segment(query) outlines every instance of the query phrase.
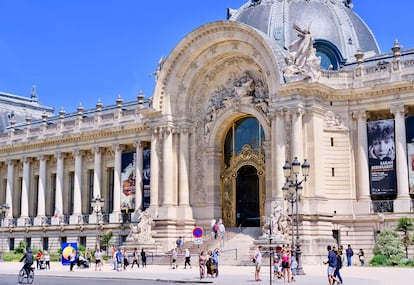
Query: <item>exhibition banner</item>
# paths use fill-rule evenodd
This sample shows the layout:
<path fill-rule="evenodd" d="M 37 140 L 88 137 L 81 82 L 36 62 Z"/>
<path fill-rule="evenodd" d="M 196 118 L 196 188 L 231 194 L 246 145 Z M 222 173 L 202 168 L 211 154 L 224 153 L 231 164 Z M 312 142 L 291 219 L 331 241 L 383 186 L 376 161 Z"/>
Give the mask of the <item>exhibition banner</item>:
<path fill-rule="evenodd" d="M 122 159 L 121 166 L 122 164 L 121 181 L 121 185 L 122 189 L 121 196 L 121 210 L 135 210 L 136 181 L 135 183 L 136 177 L 135 173 L 136 169 L 136 152 L 123 152 L 122 155 Z"/>
<path fill-rule="evenodd" d="M 414 117 L 408 117 L 406 120 L 406 134 L 407 144 L 408 164 L 409 186 L 409 193 L 414 196 Z"/>
<path fill-rule="evenodd" d="M 394 198 L 397 194 L 396 168 L 394 130 L 394 120 L 392 119 L 372 121 L 367 122 L 368 144 L 369 169 L 370 179 L 371 197 L 380 197 L 381 199 Z"/>
<path fill-rule="evenodd" d="M 76 255 L 77 255 L 77 243 L 71 243 L 65 242 L 61 244 L 62 256 L 61 261 L 62 265 L 69 265 L 70 263 L 70 256 L 73 250 L 74 250 Z"/>

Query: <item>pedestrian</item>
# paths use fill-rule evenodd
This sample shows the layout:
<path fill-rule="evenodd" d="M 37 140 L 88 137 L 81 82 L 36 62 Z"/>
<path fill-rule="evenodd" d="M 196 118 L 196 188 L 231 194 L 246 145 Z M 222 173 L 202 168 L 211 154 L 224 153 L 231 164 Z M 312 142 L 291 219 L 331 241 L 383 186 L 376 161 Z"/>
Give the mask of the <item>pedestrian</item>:
<path fill-rule="evenodd" d="M 119 270 L 122 269 L 122 264 L 123 256 L 120 248 L 118 248 L 118 250 L 115 255 L 116 260 L 117 264 L 117 271 L 121 271 Z"/>
<path fill-rule="evenodd" d="M 126 270 L 129 265 L 129 259 L 128 254 L 124 248 L 123 255 L 123 269 Z"/>
<path fill-rule="evenodd" d="M 38 269 L 42 269 L 40 268 L 41 266 L 41 260 L 43 257 L 42 251 L 40 250 L 39 249 L 36 255 L 36 268 Z"/>
<path fill-rule="evenodd" d="M 69 257 L 70 265 L 70 272 L 73 272 L 73 268 L 76 260 L 76 250 L 74 249 L 72 249 L 72 251 Z"/>
<path fill-rule="evenodd" d="M 291 254 L 290 247 L 287 246 L 282 249 L 281 257 L 282 263 L 282 269 L 284 282 L 288 281 L 289 283 L 291 280 L 291 275 L 290 262 L 290 258 Z"/>
<path fill-rule="evenodd" d="M 279 259 L 277 255 L 275 255 L 273 265 L 274 280 L 280 279 L 282 275 L 281 276 L 280 268 Z"/>
<path fill-rule="evenodd" d="M 172 265 L 172 269 L 176 269 L 178 267 L 177 263 L 177 259 L 178 255 L 176 248 L 173 248 L 171 252 Z"/>
<path fill-rule="evenodd" d="M 216 223 L 216 219 L 214 217 L 211 221 L 211 231 L 212 237 L 216 239 L 217 232 L 215 230 Z"/>
<path fill-rule="evenodd" d="M 181 236 L 179 236 L 176 241 L 177 252 L 178 251 L 180 253 L 182 253 L 182 246 L 183 240 Z"/>
<path fill-rule="evenodd" d="M 225 229 L 224 223 L 223 223 L 222 219 L 219 219 L 218 231 L 220 242 L 220 247 L 223 248 L 224 246 Z"/>
<path fill-rule="evenodd" d="M 185 251 L 185 258 L 184 269 L 188 268 L 187 267 L 187 265 L 191 268 L 189 269 L 193 268 L 191 266 L 191 254 L 188 248 L 186 248 Z"/>
<path fill-rule="evenodd" d="M 291 255 L 290 265 L 291 277 L 291 281 L 296 281 L 297 270 L 298 264 L 295 256 L 293 255 Z"/>
<path fill-rule="evenodd" d="M 333 285 L 334 275 L 335 269 L 336 271 L 337 262 L 337 258 L 335 253 L 330 245 L 327 246 L 328 254 L 328 260 L 324 262 L 324 264 L 328 264 L 328 267 L 327 272 L 329 285 Z"/>
<path fill-rule="evenodd" d="M 201 251 L 199 257 L 199 267 L 200 279 L 204 278 L 206 273 L 206 268 L 207 256 L 206 256 L 204 251 Z"/>
<path fill-rule="evenodd" d="M 260 278 L 260 273 L 262 262 L 262 246 L 257 246 L 259 247 L 256 247 L 253 257 L 253 258 L 255 265 L 255 280 L 258 281 L 262 281 Z"/>
<path fill-rule="evenodd" d="M 139 260 L 138 262 L 139 257 L 138 255 L 137 248 L 134 248 L 133 255 L 133 259 L 131 267 L 131 270 L 134 266 L 135 263 L 139 269 Z"/>
<path fill-rule="evenodd" d="M 146 253 L 143 247 L 141 250 L 140 256 L 141 254 L 141 260 L 143 269 L 145 266 L 146 268 L 147 263 L 146 265 L 147 256 L 146 258 Z"/>
<path fill-rule="evenodd" d="M 45 251 L 44 257 L 45 265 L 45 269 L 49 269 L 50 271 L 50 256 L 48 252 L 49 251 Z"/>
<path fill-rule="evenodd" d="M 111 248 L 111 257 L 113 261 L 113 270 L 117 270 L 118 264 L 117 266 L 116 254 L 116 250 L 114 245 L 112 245 Z"/>
<path fill-rule="evenodd" d="M 91 264 L 91 255 L 90 248 L 87 248 L 86 255 L 85 254 L 86 259 L 88 262 L 88 264 Z"/>
<path fill-rule="evenodd" d="M 339 251 L 337 251 L 337 263 L 336 268 L 334 274 L 334 279 L 333 283 L 336 282 L 338 283 L 336 284 L 342 284 L 343 282 L 342 275 L 341 277 L 340 269 L 341 269 L 343 264 L 342 259 L 341 252 Z"/>
<path fill-rule="evenodd" d="M 95 270 L 96 272 L 99 267 L 99 271 L 101 271 L 102 261 L 102 253 L 99 248 L 96 248 L 94 256 L 95 260 Z"/>
<path fill-rule="evenodd" d="M 348 244 L 348 246 L 346 250 L 347 265 L 348 267 L 352 265 L 352 257 L 354 254 L 353 250 L 350 244 Z"/>
<path fill-rule="evenodd" d="M 366 265 L 365 264 L 365 258 L 363 249 L 360 249 L 358 254 L 361 267 L 362 266 Z"/>
<path fill-rule="evenodd" d="M 213 250 L 212 258 L 215 265 L 215 276 L 217 279 L 219 272 L 218 266 L 219 260 L 219 254 L 220 256 L 219 249 L 217 248 L 215 248 L 214 252 Z"/>

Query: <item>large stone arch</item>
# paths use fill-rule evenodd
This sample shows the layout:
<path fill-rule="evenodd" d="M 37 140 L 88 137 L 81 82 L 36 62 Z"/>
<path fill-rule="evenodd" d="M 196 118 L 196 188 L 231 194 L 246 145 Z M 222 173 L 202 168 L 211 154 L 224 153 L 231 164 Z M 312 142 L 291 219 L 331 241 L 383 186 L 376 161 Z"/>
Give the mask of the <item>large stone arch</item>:
<path fill-rule="evenodd" d="M 241 62 L 248 63 L 256 77 L 264 81 L 267 85 L 270 100 L 275 97 L 283 79 L 280 71 L 284 65 L 284 51 L 272 43 L 267 36 L 251 27 L 238 22 L 226 21 L 219 21 L 202 26 L 185 37 L 176 47 L 165 61 L 161 63 L 157 82 L 153 98 L 153 108 L 161 110 L 164 115 L 193 113 L 200 114 L 200 110 L 190 111 L 195 109 L 193 102 L 199 102 L 202 107 L 203 98 L 208 99 L 209 94 L 205 92 L 220 84 L 219 77 L 224 68 Z"/>

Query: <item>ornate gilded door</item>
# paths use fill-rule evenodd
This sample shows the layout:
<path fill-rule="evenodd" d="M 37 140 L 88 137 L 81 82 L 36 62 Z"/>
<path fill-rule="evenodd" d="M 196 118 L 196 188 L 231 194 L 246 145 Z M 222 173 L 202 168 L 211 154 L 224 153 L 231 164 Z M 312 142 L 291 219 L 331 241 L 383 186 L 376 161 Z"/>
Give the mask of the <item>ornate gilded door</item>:
<path fill-rule="evenodd" d="M 222 171 L 221 177 L 222 179 L 222 207 L 223 217 L 225 225 L 231 227 L 240 226 L 260 226 L 260 218 L 263 214 L 265 196 L 264 155 L 258 150 L 253 149 L 250 145 L 244 145 L 241 152 L 230 159 L 230 165 Z"/>

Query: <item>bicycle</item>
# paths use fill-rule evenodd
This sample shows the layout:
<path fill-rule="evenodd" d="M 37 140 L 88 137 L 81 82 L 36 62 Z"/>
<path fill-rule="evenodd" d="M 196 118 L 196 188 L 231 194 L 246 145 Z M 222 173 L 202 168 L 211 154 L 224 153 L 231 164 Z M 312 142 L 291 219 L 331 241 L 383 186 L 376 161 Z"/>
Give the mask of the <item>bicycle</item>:
<path fill-rule="evenodd" d="M 27 275 L 26 270 L 23 266 L 19 272 L 18 277 L 18 283 L 20 284 L 24 283 L 28 284 L 32 284 L 34 279 L 34 267 L 30 267 L 29 274 L 30 275 Z M 25 282 L 22 281 L 26 280 L 25 281 Z"/>

